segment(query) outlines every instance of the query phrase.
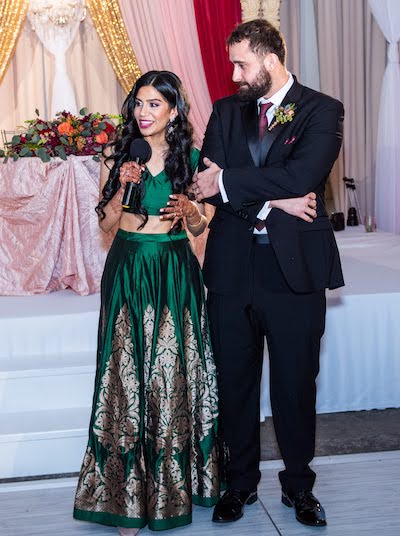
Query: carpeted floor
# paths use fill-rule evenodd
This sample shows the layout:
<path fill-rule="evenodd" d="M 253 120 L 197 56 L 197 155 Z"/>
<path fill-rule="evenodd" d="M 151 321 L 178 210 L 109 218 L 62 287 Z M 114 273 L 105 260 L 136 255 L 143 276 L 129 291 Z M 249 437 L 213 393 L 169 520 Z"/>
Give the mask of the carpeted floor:
<path fill-rule="evenodd" d="M 379 410 L 322 414 L 317 416 L 316 447 L 315 456 L 323 456 L 396 450 L 400 450 L 400 409 Z M 281 458 L 273 426 L 272 418 L 268 418 L 261 426 L 261 460 L 277 459 Z"/>

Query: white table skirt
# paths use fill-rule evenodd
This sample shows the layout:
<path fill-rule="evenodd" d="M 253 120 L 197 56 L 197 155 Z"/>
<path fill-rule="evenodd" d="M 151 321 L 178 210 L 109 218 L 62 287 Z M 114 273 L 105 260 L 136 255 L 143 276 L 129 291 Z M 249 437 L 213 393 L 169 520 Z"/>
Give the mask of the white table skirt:
<path fill-rule="evenodd" d="M 321 347 L 320 372 L 318 378 L 317 413 L 324 413 L 357 410 L 380 409 L 391 407 L 400 407 L 400 236 L 381 232 L 367 234 L 362 226 L 335 233 L 341 256 L 346 286 L 342 288 L 327 292 L 327 307 L 326 328 Z M 269 372 L 268 353 L 266 348 L 265 353 L 261 399 L 261 419 L 271 415 L 269 396 Z"/>

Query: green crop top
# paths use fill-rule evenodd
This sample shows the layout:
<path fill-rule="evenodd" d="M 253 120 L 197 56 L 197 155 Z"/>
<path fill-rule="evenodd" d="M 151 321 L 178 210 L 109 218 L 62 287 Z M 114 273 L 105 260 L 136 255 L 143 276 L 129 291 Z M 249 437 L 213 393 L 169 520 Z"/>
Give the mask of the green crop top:
<path fill-rule="evenodd" d="M 154 176 L 146 169 L 147 173 L 144 183 L 144 192 L 141 204 L 148 213 L 148 215 L 157 216 L 160 214 L 160 209 L 166 207 L 169 200 L 169 197 L 172 193 L 172 185 L 164 170 L 155 176 Z M 200 151 L 197 149 L 192 147 L 190 158 L 192 171 L 194 172 L 198 165 Z M 133 212 L 129 209 L 122 209 L 126 212 Z"/>

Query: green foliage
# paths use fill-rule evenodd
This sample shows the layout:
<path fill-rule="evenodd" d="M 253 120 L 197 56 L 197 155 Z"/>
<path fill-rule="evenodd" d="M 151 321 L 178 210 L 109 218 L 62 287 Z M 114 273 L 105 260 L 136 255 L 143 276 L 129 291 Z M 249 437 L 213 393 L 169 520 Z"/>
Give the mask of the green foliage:
<path fill-rule="evenodd" d="M 95 160 L 100 161 L 99 156 L 102 152 L 104 146 L 116 130 L 116 119 L 119 126 L 122 122 L 122 116 L 94 113 L 88 113 L 86 106 L 80 110 L 80 117 L 64 111 L 57 114 L 55 120 L 45 121 L 39 118 L 39 110 L 35 109 L 36 118 L 24 122 L 27 126 L 19 127 L 19 133 L 13 136 L 12 140 L 6 144 L 6 149 L 0 152 L 0 156 L 5 164 L 10 156 L 15 162 L 21 157 L 38 157 L 44 162 L 49 162 L 52 157 L 58 157 L 65 160 L 71 155 L 83 156 L 92 155 Z"/>

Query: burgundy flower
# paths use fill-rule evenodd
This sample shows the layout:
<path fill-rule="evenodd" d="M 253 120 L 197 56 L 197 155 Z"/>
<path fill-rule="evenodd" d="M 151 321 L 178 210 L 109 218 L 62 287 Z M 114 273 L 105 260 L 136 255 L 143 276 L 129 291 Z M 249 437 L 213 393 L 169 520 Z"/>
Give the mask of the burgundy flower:
<path fill-rule="evenodd" d="M 108 134 L 112 132 L 114 132 L 115 129 L 114 125 L 111 124 L 105 121 L 106 129 L 105 127 L 105 132 Z"/>

